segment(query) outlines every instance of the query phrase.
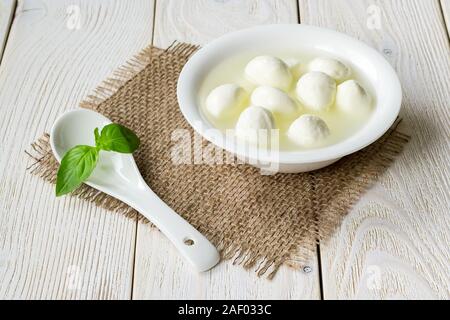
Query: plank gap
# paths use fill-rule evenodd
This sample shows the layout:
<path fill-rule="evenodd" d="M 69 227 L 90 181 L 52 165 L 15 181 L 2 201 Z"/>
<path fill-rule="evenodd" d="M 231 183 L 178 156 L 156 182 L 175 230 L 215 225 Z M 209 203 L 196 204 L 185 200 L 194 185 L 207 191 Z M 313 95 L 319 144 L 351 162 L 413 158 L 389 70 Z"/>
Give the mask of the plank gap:
<path fill-rule="evenodd" d="M 131 276 L 131 282 L 130 291 L 131 289 L 130 296 L 130 300 L 133 300 L 134 286 L 136 270 L 136 262 L 137 248 L 138 230 L 139 224 L 138 226 L 139 221 L 139 217 L 137 216 L 136 218 L 134 234 L 134 238 L 133 252 Z"/>
<path fill-rule="evenodd" d="M 3 55 L 6 49 L 6 48 L 8 41 L 9 36 L 14 22 L 16 9 L 17 9 L 17 1 L 15 0 L 11 0 L 12 2 L 10 5 L 11 11 L 10 9 L 9 17 L 7 17 L 8 21 L 7 21 L 5 26 L 6 30 L 5 31 L 5 35 L 3 41 L 3 43 L 0 43 L 0 66 L 1 66 L 3 59 Z M 1 33 L 0 35 L 0 40 L 1 38 Z"/>
<path fill-rule="evenodd" d="M 450 36 L 449 32 L 450 28 L 450 23 L 449 21 L 450 17 L 447 16 L 444 10 L 444 0 L 440 0 L 439 3 L 439 7 L 443 22 L 445 28 L 444 28 L 446 33 L 448 42 L 450 43 Z"/>
<path fill-rule="evenodd" d="M 318 269 L 319 282 L 319 286 L 320 292 L 319 290 L 320 296 L 320 300 L 324 300 L 323 280 L 322 275 L 322 265 L 320 247 L 320 242 L 317 246 L 316 250 L 317 250 Z"/>
<path fill-rule="evenodd" d="M 153 11 L 152 28 L 151 45 L 154 45 L 155 30 L 156 20 L 156 9 L 158 2 L 158 0 L 154 0 Z"/>
<path fill-rule="evenodd" d="M 301 23 L 301 17 L 300 10 L 300 6 L 298 2 L 299 1 L 295 1 L 296 8 L 297 14 L 297 20 L 300 25 Z"/>

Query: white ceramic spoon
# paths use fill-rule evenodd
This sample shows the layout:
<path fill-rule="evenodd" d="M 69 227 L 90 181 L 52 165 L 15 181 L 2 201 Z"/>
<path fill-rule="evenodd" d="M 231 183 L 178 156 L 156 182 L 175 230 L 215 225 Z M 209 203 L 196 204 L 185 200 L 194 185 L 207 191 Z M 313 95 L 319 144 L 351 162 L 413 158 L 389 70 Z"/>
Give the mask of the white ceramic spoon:
<path fill-rule="evenodd" d="M 220 259 L 218 251 L 205 237 L 186 221 L 177 214 L 152 191 L 143 179 L 131 154 L 123 154 L 112 152 L 101 151 L 97 165 L 92 174 L 85 183 L 90 186 L 122 201 L 135 209 L 153 223 L 166 235 L 185 258 L 200 271 L 205 271 L 216 265 Z M 57 119 L 52 128 L 50 138 L 51 147 L 56 158 L 59 162 L 67 151 L 74 146 L 80 144 L 94 146 L 94 129 L 98 127 L 100 129 L 111 121 L 99 113 L 85 109 L 78 109 L 65 113 Z"/>

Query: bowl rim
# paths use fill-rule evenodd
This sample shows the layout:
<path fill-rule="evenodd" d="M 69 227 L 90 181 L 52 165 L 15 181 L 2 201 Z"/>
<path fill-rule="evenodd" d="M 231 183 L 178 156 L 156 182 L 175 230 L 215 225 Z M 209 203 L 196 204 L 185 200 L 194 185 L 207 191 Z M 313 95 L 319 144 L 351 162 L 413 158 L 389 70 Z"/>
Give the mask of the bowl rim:
<path fill-rule="evenodd" d="M 213 144 L 240 157 L 257 161 L 274 162 L 288 164 L 303 164 L 327 161 L 340 158 L 360 150 L 379 139 L 394 123 L 400 111 L 402 98 L 402 91 L 400 81 L 394 69 L 384 57 L 377 51 L 363 42 L 343 33 L 331 29 L 301 24 L 270 24 L 247 28 L 225 34 L 213 40 L 201 48 L 192 55 L 184 66 L 179 76 L 177 86 L 177 99 L 180 110 L 186 120 L 195 131 Z M 278 29 L 282 32 L 289 32 L 285 29 L 301 29 L 305 32 L 315 33 L 319 32 L 356 46 L 361 53 L 377 63 L 382 68 L 383 80 L 389 82 L 389 86 L 392 97 L 389 108 L 384 114 L 376 130 L 363 135 L 354 143 L 348 143 L 347 139 L 321 148 L 291 151 L 283 150 L 278 151 L 276 157 L 271 153 L 259 152 L 257 147 L 251 146 L 244 152 L 235 141 L 231 143 L 225 143 L 224 135 L 220 137 L 209 129 L 215 128 L 201 114 L 197 101 L 197 92 L 193 93 L 193 84 L 199 76 L 198 71 L 211 54 L 227 43 L 250 36 L 255 33 L 269 31 L 269 29 L 274 30 Z M 350 137 L 357 136 L 361 129 Z"/>

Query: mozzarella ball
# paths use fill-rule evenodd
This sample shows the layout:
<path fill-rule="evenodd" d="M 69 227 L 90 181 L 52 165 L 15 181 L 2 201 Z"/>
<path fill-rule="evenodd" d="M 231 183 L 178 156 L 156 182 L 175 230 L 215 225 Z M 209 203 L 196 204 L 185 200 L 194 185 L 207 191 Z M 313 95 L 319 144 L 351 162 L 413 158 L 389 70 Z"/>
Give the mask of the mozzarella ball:
<path fill-rule="evenodd" d="M 257 85 L 266 85 L 278 88 L 283 90 L 287 90 L 290 86 L 292 81 L 292 75 L 290 71 L 288 66 L 281 60 L 275 57 L 269 56 L 257 56 L 248 63 L 245 68 L 245 74 L 248 80 Z"/>
<path fill-rule="evenodd" d="M 339 85 L 337 88 L 336 99 L 336 106 L 338 109 L 348 113 L 357 113 L 364 112 L 369 110 L 371 105 L 371 97 L 366 91 L 357 81 L 353 80 L 347 80 Z"/>
<path fill-rule="evenodd" d="M 349 77 L 351 72 L 349 68 L 343 63 L 337 60 L 329 58 L 316 58 L 309 63 L 309 71 L 315 71 L 322 72 L 328 75 L 338 82 L 344 80 Z"/>
<path fill-rule="evenodd" d="M 336 84 L 333 79 L 324 73 L 320 72 L 308 72 L 299 79 L 296 88 L 296 93 L 299 100 L 303 104 L 308 108 L 317 111 L 321 111 L 325 110 L 333 104 L 336 92 Z"/>
<path fill-rule="evenodd" d="M 325 138 L 329 136 L 330 131 L 327 125 L 324 120 L 317 116 L 313 115 L 305 114 L 296 119 L 290 126 L 287 132 L 288 138 L 296 144 L 300 146 L 308 147 L 308 146 L 320 144 Z"/>
<path fill-rule="evenodd" d="M 246 93 L 244 89 L 235 84 L 224 84 L 217 87 L 211 91 L 207 97 L 206 102 L 206 108 L 209 113 L 215 118 L 227 117 L 238 110 L 242 107 L 246 99 Z"/>
<path fill-rule="evenodd" d="M 261 86 L 256 88 L 251 95 L 251 104 L 262 107 L 268 110 L 275 116 L 279 115 L 283 116 L 287 116 L 292 115 L 296 113 L 297 109 L 296 103 L 284 92 L 276 88 L 268 86 Z"/>
<path fill-rule="evenodd" d="M 274 120 L 272 114 L 267 110 L 261 107 L 257 106 L 250 106 L 241 113 L 239 118 L 236 124 L 235 132 L 237 137 L 243 140 L 253 143 L 258 143 L 262 137 L 269 137 L 271 131 L 274 127 Z"/>
<path fill-rule="evenodd" d="M 289 68 L 293 77 L 298 78 L 303 72 L 303 66 L 299 59 L 292 58 L 288 58 L 290 59 L 285 59 L 284 61 Z"/>

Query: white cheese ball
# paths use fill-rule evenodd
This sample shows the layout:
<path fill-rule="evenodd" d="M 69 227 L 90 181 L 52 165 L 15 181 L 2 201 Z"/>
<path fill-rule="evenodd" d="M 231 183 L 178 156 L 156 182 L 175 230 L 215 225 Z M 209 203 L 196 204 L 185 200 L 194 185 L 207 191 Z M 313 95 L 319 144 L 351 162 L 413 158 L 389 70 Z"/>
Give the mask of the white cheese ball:
<path fill-rule="evenodd" d="M 261 142 L 261 138 L 267 141 L 267 137 L 271 134 L 271 130 L 274 129 L 274 120 L 272 114 L 267 110 L 261 107 L 257 106 L 250 106 L 241 113 L 239 118 L 236 124 L 235 131 L 237 137 L 241 139 L 252 143 L 256 143 Z"/>
<path fill-rule="evenodd" d="M 320 72 L 308 72 L 300 78 L 298 82 L 297 81 L 296 92 L 297 96 L 301 103 L 310 109 L 317 111 L 321 111 L 325 110 L 333 104 L 336 92 L 336 84 L 333 79 L 324 73 Z"/>
<path fill-rule="evenodd" d="M 239 86 L 235 84 L 224 84 L 217 87 L 211 91 L 207 97 L 206 102 L 206 108 L 210 115 L 217 119 L 220 118 L 230 116 L 234 112 L 238 111 L 240 107 L 242 107 L 246 99 L 246 93 L 244 89 Z"/>
<path fill-rule="evenodd" d="M 260 106 L 268 110 L 275 116 L 279 115 L 282 116 L 289 116 L 293 115 L 297 112 L 297 108 L 296 104 L 286 93 L 279 89 L 268 86 L 260 86 L 253 91 L 251 95 L 251 101 L 252 105 Z"/>
<path fill-rule="evenodd" d="M 320 144 L 325 138 L 329 136 L 330 131 L 325 121 L 319 117 L 314 115 L 306 114 L 296 119 L 290 126 L 287 132 L 288 138 L 296 144 L 300 146 L 306 147 Z"/>
<path fill-rule="evenodd" d="M 309 71 L 317 71 L 322 72 L 328 75 L 338 82 L 344 80 L 350 76 L 351 72 L 349 68 L 343 63 L 337 60 L 329 58 L 316 58 L 309 63 Z"/>
<path fill-rule="evenodd" d="M 358 113 L 365 112 L 369 110 L 371 106 L 371 97 L 366 91 L 357 81 L 353 80 L 347 80 L 339 85 L 337 88 L 336 99 L 336 106 L 338 109 L 348 113 Z"/>
<path fill-rule="evenodd" d="M 257 85 L 266 85 L 278 88 L 283 90 L 287 90 L 290 86 L 293 78 L 288 66 L 282 60 L 275 57 L 269 56 L 257 56 L 248 63 L 245 68 L 245 74 L 248 80 L 253 83 Z"/>

